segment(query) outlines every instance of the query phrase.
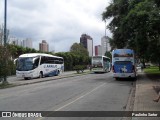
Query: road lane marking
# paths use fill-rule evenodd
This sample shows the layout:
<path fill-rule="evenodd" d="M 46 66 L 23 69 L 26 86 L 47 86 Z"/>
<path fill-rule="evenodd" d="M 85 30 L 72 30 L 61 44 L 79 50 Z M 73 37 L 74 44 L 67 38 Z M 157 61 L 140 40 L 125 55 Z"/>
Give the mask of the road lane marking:
<path fill-rule="evenodd" d="M 74 100 L 66 104 L 61 107 L 54 110 L 54 111 L 58 111 L 70 105 L 79 100 L 83 98 L 89 94 L 95 91 L 106 84 L 107 83 L 104 83 L 100 85 L 88 92 L 83 95 L 82 95 Z M 37 120 L 41 120 L 45 118 L 44 117 L 42 118 L 37 119 Z"/>
<path fill-rule="evenodd" d="M 76 99 L 72 101 L 61 107 L 53 111 L 58 111 L 66 107 L 75 102 L 89 94 L 101 87 L 105 85 L 107 83 L 104 83 L 98 86 L 92 90 L 83 95 L 82 95 Z"/>

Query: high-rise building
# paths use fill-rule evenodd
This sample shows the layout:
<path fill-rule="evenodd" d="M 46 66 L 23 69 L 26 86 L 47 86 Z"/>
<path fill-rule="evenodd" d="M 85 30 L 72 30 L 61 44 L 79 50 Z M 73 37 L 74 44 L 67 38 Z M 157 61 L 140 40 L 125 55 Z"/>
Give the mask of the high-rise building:
<path fill-rule="evenodd" d="M 101 45 L 97 45 L 96 47 L 95 45 L 95 56 L 98 56 L 102 55 L 102 46 Z"/>
<path fill-rule="evenodd" d="M 39 50 L 43 52 L 48 52 L 49 51 L 49 47 L 48 43 L 44 40 L 42 40 L 42 43 L 39 43 Z"/>
<path fill-rule="evenodd" d="M 102 50 L 102 55 L 105 55 L 106 51 L 110 51 L 111 49 L 109 41 L 109 37 L 105 36 L 101 38 L 101 42 Z"/>
<path fill-rule="evenodd" d="M 32 48 L 32 40 L 28 38 L 22 41 L 22 46 L 26 48 L 26 47 L 31 48 Z"/>
<path fill-rule="evenodd" d="M 28 38 L 24 39 L 15 37 L 13 36 L 11 36 L 7 39 L 9 39 L 9 43 L 11 43 L 15 45 L 21 46 L 25 48 L 28 47 L 29 48 L 33 48 L 32 45 L 32 40 Z"/>
<path fill-rule="evenodd" d="M 20 39 L 16 39 L 13 41 L 14 45 L 22 46 L 22 41 Z"/>
<path fill-rule="evenodd" d="M 22 40 L 21 39 L 16 37 L 10 36 L 9 38 L 9 42 L 15 45 L 22 46 L 24 46 L 22 44 Z"/>
<path fill-rule="evenodd" d="M 86 48 L 89 53 L 90 58 L 92 55 L 93 57 L 93 40 L 90 36 L 86 34 L 82 34 L 80 38 L 80 43 Z"/>

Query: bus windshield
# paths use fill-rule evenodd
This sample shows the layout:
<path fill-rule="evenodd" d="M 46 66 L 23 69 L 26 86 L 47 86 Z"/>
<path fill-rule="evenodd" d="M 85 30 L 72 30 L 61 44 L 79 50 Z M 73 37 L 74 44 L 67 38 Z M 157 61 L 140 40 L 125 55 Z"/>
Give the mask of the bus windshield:
<path fill-rule="evenodd" d="M 110 58 L 109 58 L 105 56 L 93 56 L 92 59 L 92 71 L 96 73 L 97 72 L 109 72 L 110 70 Z"/>
<path fill-rule="evenodd" d="M 20 57 L 19 59 L 18 57 L 17 65 L 16 69 L 19 71 L 28 71 L 33 69 L 34 67 L 33 68 L 34 63 L 32 62 L 34 62 L 34 58 L 32 57 Z"/>
<path fill-rule="evenodd" d="M 93 62 L 93 65 L 102 65 L 102 57 L 94 57 L 92 58 Z"/>

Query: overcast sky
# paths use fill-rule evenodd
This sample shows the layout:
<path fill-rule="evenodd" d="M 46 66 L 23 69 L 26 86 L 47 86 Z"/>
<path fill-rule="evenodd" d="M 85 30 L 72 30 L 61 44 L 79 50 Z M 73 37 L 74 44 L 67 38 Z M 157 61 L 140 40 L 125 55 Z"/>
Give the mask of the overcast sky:
<path fill-rule="evenodd" d="M 39 44 L 42 40 L 46 40 L 49 45 L 49 51 L 55 50 L 55 52 L 62 52 L 69 51 L 72 44 L 76 42 L 79 43 L 81 34 L 85 33 L 91 36 L 93 39 L 94 46 L 101 44 L 101 38 L 105 33 L 105 24 L 102 20 L 102 13 L 109 4 L 111 0 L 8 0 L 7 23 L 7 27 L 10 31 L 10 35 L 20 38 L 31 38 L 33 42 L 33 47 L 38 50 L 39 48 Z M 4 0 L 0 0 L 0 24 L 2 24 L 4 20 Z M 108 29 L 106 35 L 111 37 L 111 34 Z"/>

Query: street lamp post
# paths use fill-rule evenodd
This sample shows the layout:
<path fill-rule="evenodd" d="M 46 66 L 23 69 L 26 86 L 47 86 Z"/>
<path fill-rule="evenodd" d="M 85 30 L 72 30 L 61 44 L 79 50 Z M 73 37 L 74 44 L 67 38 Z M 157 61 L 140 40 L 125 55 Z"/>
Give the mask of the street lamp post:
<path fill-rule="evenodd" d="M 5 0 L 4 3 L 4 45 L 6 51 L 7 36 L 7 0 Z M 7 83 L 7 76 L 4 76 L 4 80 L 3 83 Z M 7 65 L 6 61 L 5 64 L 4 62 L 5 66 Z"/>
<path fill-rule="evenodd" d="M 7 40 L 7 0 L 5 0 L 4 9 L 4 46 L 6 46 Z"/>
<path fill-rule="evenodd" d="M 106 19 L 105 21 L 105 37 L 106 35 Z"/>

